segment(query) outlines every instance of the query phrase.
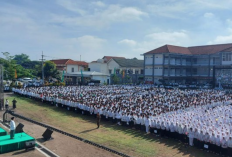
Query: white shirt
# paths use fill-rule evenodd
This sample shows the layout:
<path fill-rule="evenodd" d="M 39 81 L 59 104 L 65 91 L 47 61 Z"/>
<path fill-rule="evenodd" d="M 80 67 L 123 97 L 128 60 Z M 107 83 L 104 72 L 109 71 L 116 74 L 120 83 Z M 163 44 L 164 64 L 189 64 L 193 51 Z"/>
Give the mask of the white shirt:
<path fill-rule="evenodd" d="M 10 122 L 10 130 L 15 130 L 15 123 L 12 119 Z"/>

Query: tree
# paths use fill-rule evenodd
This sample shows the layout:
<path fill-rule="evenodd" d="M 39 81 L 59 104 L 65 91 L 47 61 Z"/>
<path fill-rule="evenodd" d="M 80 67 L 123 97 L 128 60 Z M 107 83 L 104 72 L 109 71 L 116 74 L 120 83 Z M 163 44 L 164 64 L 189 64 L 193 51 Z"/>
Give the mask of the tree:
<path fill-rule="evenodd" d="M 17 55 L 15 55 L 13 59 L 17 62 L 16 63 L 21 65 L 26 62 L 30 62 L 29 56 L 25 54 L 21 53 L 23 54 Z"/>
<path fill-rule="evenodd" d="M 60 79 L 60 75 L 58 69 L 57 71 L 55 63 L 50 61 L 46 61 L 44 64 L 44 75 L 45 79 L 49 79 L 47 78 L 51 77 L 55 78 Z"/>
<path fill-rule="evenodd" d="M 119 82 L 119 77 L 117 75 L 113 75 L 112 78 L 114 84 L 118 84 Z"/>

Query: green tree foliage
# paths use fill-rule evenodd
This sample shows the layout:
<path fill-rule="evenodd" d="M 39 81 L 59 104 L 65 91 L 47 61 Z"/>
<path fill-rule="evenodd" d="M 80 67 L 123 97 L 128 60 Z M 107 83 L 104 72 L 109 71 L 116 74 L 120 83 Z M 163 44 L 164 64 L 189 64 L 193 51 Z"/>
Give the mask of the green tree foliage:
<path fill-rule="evenodd" d="M 13 59 L 17 62 L 16 63 L 21 65 L 26 62 L 30 62 L 29 56 L 25 54 L 21 53 L 23 54 L 15 55 Z"/>
<path fill-rule="evenodd" d="M 118 84 L 119 82 L 120 81 L 118 76 L 117 75 L 113 75 L 112 78 L 114 84 Z"/>
<path fill-rule="evenodd" d="M 30 60 L 28 55 L 24 54 L 17 55 L 13 56 L 11 56 L 9 52 L 2 52 L 4 58 L 0 58 L 0 64 L 2 64 L 4 68 L 4 79 L 8 79 L 13 80 L 15 79 L 15 70 L 17 74 L 17 78 L 21 78 L 28 77 L 32 78 L 35 77 L 40 77 L 41 79 L 42 73 L 42 65 L 40 61 L 32 61 Z M 54 77 L 58 79 L 60 79 L 60 77 L 59 73 L 56 68 L 55 64 L 53 62 L 47 61 L 44 65 L 45 74 L 45 78 Z"/>
<path fill-rule="evenodd" d="M 51 77 L 55 78 L 60 79 L 60 75 L 57 69 L 56 70 L 56 66 L 55 63 L 50 61 L 46 61 L 44 64 L 44 75 L 45 79 L 49 79 L 47 78 Z"/>

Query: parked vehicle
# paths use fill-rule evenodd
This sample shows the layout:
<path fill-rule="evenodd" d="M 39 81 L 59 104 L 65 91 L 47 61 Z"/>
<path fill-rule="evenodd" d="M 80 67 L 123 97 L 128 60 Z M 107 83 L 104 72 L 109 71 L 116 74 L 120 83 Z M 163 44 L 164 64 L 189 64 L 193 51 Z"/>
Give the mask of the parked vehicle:
<path fill-rule="evenodd" d="M 22 82 L 29 82 L 33 80 L 30 78 L 23 78 Z"/>

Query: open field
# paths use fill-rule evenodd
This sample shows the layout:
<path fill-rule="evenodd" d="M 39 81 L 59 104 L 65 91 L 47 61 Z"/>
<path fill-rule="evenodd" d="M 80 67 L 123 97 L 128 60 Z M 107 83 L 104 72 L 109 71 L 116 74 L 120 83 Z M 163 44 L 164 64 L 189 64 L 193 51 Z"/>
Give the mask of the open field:
<path fill-rule="evenodd" d="M 59 108 L 38 102 L 25 97 L 21 97 L 14 95 L 7 97 L 11 102 L 15 97 L 17 101 L 17 107 L 16 112 L 34 120 L 45 123 L 79 136 L 97 143 L 103 145 L 132 156 L 157 157 L 180 157 L 184 156 L 197 157 L 205 157 L 209 156 L 213 157 L 216 155 L 202 151 L 195 148 L 186 146 L 179 142 L 171 139 L 157 137 L 153 135 L 147 134 L 145 132 L 141 132 L 137 130 L 125 128 L 125 127 L 114 125 L 110 122 L 101 122 L 101 126 L 100 129 L 96 129 L 96 119 L 93 117 L 79 114 Z"/>

